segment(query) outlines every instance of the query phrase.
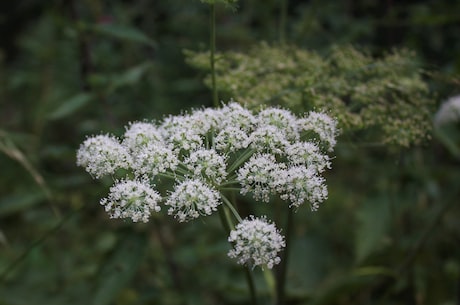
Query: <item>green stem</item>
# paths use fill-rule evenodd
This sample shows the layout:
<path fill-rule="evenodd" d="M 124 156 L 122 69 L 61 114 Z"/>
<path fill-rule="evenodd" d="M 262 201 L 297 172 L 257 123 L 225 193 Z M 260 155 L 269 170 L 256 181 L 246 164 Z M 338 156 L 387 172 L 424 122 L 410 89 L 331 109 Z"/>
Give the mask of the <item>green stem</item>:
<path fill-rule="evenodd" d="M 211 28 L 210 37 L 210 59 L 211 71 L 212 93 L 212 98 L 214 107 L 219 107 L 218 95 L 217 91 L 216 80 L 215 59 L 216 45 L 216 35 L 215 8 L 215 4 L 211 2 L 210 6 L 211 10 L 210 17 L 210 30 Z"/>
<path fill-rule="evenodd" d="M 292 235 L 293 221 L 293 210 L 289 207 L 287 213 L 287 220 L 285 230 L 285 234 L 286 234 L 285 238 L 286 246 L 283 253 L 281 258 L 281 262 L 277 270 L 276 292 L 277 300 L 276 305 L 285 305 L 285 294 L 286 280 L 287 268 L 289 252 L 291 235 Z"/>
<path fill-rule="evenodd" d="M 223 226 L 228 234 L 235 227 L 229 213 L 230 210 L 234 216 L 240 223 L 242 220 L 232 203 L 222 194 L 222 199 L 225 204 L 225 206 L 220 205 L 219 210 L 219 215 Z M 252 272 L 248 267 L 245 267 L 245 273 L 251 296 L 251 301 L 253 305 L 258 305 L 257 300 L 256 293 L 255 284 Z"/>
<path fill-rule="evenodd" d="M 284 45 L 285 43 L 286 37 L 285 39 L 286 28 L 287 12 L 288 0 L 281 0 L 280 14 L 279 29 L 279 38 L 280 44 Z"/>
<path fill-rule="evenodd" d="M 243 152 L 233 164 L 229 167 L 227 171 L 228 173 L 232 173 L 235 170 L 242 164 L 252 156 L 252 154 L 256 151 L 253 149 L 247 149 L 247 150 Z"/>
<path fill-rule="evenodd" d="M 223 195 L 222 194 L 222 199 L 226 206 L 232 213 L 236 219 L 237 219 L 239 223 L 240 221 L 241 223 L 242 219 L 239 214 L 236 210 L 232 203 Z"/>
<path fill-rule="evenodd" d="M 254 279 L 253 275 L 252 270 L 249 269 L 249 267 L 246 267 L 245 270 L 247 281 L 248 283 L 251 296 L 251 300 L 253 305 L 257 305 L 258 304 L 256 296 L 256 292 Z"/>

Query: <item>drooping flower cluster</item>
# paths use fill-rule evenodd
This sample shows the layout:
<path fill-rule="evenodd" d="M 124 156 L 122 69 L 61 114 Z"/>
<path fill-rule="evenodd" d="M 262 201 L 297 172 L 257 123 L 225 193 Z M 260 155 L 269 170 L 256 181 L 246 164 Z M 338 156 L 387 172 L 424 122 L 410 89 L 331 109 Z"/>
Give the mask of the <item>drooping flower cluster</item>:
<path fill-rule="evenodd" d="M 218 109 L 198 109 L 180 115 L 166 117 L 160 122 L 135 122 L 128 125 L 124 134 L 120 139 L 110 135 L 99 135 L 87 138 L 81 145 L 77 153 L 77 164 L 83 167 L 96 179 L 109 175 L 113 177 L 115 182 L 106 198 L 102 199 L 101 203 L 112 218 L 130 218 L 135 222 L 140 221 L 147 222 L 153 213 L 159 211 L 162 205 L 167 206 L 167 213 L 179 221 L 184 222 L 203 216 L 211 215 L 222 203 L 231 204 L 224 195 L 228 189 L 239 188 L 242 195 L 250 194 L 257 201 L 269 202 L 274 196 L 288 202 L 289 207 L 296 208 L 307 202 L 314 211 L 327 198 L 328 192 L 322 173 L 331 166 L 329 154 L 336 144 L 337 122 L 323 113 L 311 112 L 302 117 L 280 108 L 267 108 L 255 113 L 234 102 L 230 103 Z M 265 265 L 270 268 L 279 261 L 277 254 L 284 246 L 284 240 L 274 226 L 264 218 L 250 217 L 236 226 L 229 239 L 234 245 L 228 256 L 236 258 L 239 263 L 250 265 Z"/>
<path fill-rule="evenodd" d="M 280 258 L 278 254 L 285 246 L 285 242 L 284 238 L 276 228 L 274 224 L 267 221 L 265 217 L 257 218 L 251 217 L 240 222 L 230 234 L 228 241 L 234 244 L 233 248 L 228 252 L 228 256 L 236 259 L 238 263 L 254 267 L 259 265 L 266 266 L 271 269 L 276 264 L 280 263 Z"/>

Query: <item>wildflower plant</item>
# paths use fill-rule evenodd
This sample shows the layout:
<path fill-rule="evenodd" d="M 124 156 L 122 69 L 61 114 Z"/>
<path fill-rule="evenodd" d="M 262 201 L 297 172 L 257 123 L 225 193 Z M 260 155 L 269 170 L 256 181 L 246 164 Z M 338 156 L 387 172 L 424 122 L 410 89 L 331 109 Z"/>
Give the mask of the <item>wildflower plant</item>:
<path fill-rule="evenodd" d="M 231 213 L 228 222 L 231 229 L 228 239 L 233 246 L 228 255 L 238 263 L 253 268 L 257 266 L 271 268 L 280 262 L 279 252 L 285 247 L 285 241 L 279 229 L 264 216 L 258 217 L 251 215 L 243 220 L 229 194 L 235 190 L 258 201 L 269 203 L 276 197 L 284 201 L 289 208 L 296 209 L 303 205 L 309 205 L 312 210 L 317 210 L 328 194 L 323 172 L 332 166 L 329 155 L 336 144 L 337 122 L 326 114 L 312 112 L 300 117 L 285 109 L 269 107 L 255 113 L 233 101 L 217 109 L 196 109 L 180 115 L 167 117 L 158 122 L 133 122 L 128 125 L 120 140 L 113 135 L 98 135 L 87 138 L 80 146 L 77 153 L 77 164 L 83 167 L 95 180 L 110 175 L 114 181 L 107 197 L 100 201 L 111 218 L 127 218 L 135 222 L 146 222 L 163 208 L 179 222 L 188 222 L 197 218 L 211 215 L 220 209 Z"/>
<path fill-rule="evenodd" d="M 335 46 L 323 54 L 301 48 L 291 44 L 271 44 L 259 43 L 244 51 L 228 51 L 216 54 L 219 59 L 214 70 L 218 80 L 215 85 L 222 94 L 234 98 L 240 103 L 256 108 L 262 105 L 277 105 L 301 112 L 318 109 L 331 113 L 336 118 L 343 133 L 352 136 L 358 134 L 361 141 L 404 147 L 420 144 L 430 137 L 431 126 L 431 113 L 436 102 L 434 98 L 430 96 L 428 83 L 424 79 L 423 71 L 414 53 L 406 49 L 394 50 L 378 57 L 350 46 Z M 187 61 L 192 67 L 209 73 L 204 80 L 207 86 L 212 87 L 211 70 L 208 59 L 208 52 L 197 52 L 184 50 Z M 314 116 L 307 123 L 313 122 Z"/>

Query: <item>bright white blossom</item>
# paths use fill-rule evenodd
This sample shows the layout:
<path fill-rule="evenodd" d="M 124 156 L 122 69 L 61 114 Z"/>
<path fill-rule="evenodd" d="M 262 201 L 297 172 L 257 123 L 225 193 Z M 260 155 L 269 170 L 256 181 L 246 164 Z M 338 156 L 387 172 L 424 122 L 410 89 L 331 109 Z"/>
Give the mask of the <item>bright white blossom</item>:
<path fill-rule="evenodd" d="M 181 115 L 179 116 L 172 116 L 165 118 L 160 128 L 163 137 L 167 143 L 174 145 L 174 148 L 180 151 L 192 151 L 202 147 L 203 143 L 203 138 L 201 134 L 201 128 L 207 128 L 205 122 L 200 122 L 195 120 L 191 120 L 189 115 Z"/>
<path fill-rule="evenodd" d="M 215 150 L 210 150 L 203 149 L 192 152 L 184 161 L 185 166 L 186 165 L 187 169 L 191 171 L 193 175 L 197 177 L 201 176 L 205 180 L 210 181 L 216 184 L 220 184 L 226 177 L 227 173 L 226 168 L 225 158 L 217 153 Z"/>
<path fill-rule="evenodd" d="M 276 173 L 285 166 L 281 163 L 277 163 L 275 157 L 269 154 L 255 154 L 238 170 L 237 180 L 241 183 L 241 194 L 245 194 L 249 192 L 252 192 L 254 199 L 268 202 L 270 198 L 270 195 L 274 194 L 275 190 L 275 185 Z"/>
<path fill-rule="evenodd" d="M 84 167 L 93 177 L 125 173 L 129 177 L 141 178 L 144 186 L 153 181 L 163 187 L 162 192 L 166 196 L 160 200 L 169 207 L 168 213 L 180 221 L 187 221 L 203 215 L 210 215 L 220 203 L 220 190 L 226 188 L 232 189 L 239 185 L 241 194 L 245 195 L 251 193 L 255 200 L 269 202 L 273 195 L 289 202 L 291 207 L 297 207 L 304 203 L 309 203 L 314 211 L 327 197 L 327 188 L 322 173 L 331 166 L 331 158 L 326 154 L 336 145 L 337 122 L 323 113 L 311 112 L 300 118 L 290 111 L 279 108 L 268 107 L 258 112 L 254 112 L 232 101 L 218 109 L 197 109 L 174 116 L 168 116 L 158 123 L 152 122 L 133 122 L 127 126 L 121 142 L 113 136 L 103 135 L 91 137 L 82 143 L 77 153 L 77 164 Z M 111 194 L 104 202 L 112 202 L 112 207 L 116 201 Z M 118 189 L 110 190 L 115 194 Z M 123 168 L 127 171 L 116 171 Z"/>
<path fill-rule="evenodd" d="M 286 133 L 282 130 L 274 126 L 270 125 L 266 125 L 258 128 L 251 134 L 249 139 L 251 148 L 252 148 L 260 152 L 264 152 L 278 154 L 280 155 L 284 153 L 289 144 Z"/>
<path fill-rule="evenodd" d="M 101 200 L 100 204 L 104 206 L 111 218 L 131 218 L 135 222 L 141 221 L 147 223 L 152 211 L 158 212 L 160 209 L 159 203 L 161 196 L 154 190 L 150 186 L 147 181 L 127 180 L 117 181 L 114 186 L 111 187 L 108 197 Z"/>
<path fill-rule="evenodd" d="M 126 130 L 122 144 L 127 147 L 130 151 L 135 153 L 144 147 L 149 144 L 157 143 L 161 143 L 163 140 L 159 130 L 158 129 L 155 124 L 146 122 L 133 122 L 135 123 L 130 123 Z"/>
<path fill-rule="evenodd" d="M 95 178 L 100 178 L 106 175 L 114 174 L 116 170 L 121 168 L 126 169 L 130 168 L 131 158 L 126 148 L 120 144 L 118 140 L 114 137 L 109 135 L 97 135 L 86 139 L 80 146 L 77 152 L 77 165 L 82 167 Z"/>
<path fill-rule="evenodd" d="M 266 266 L 270 269 L 281 261 L 278 254 L 285 246 L 285 242 L 284 238 L 277 229 L 274 224 L 267 221 L 265 217 L 257 218 L 252 216 L 248 219 L 244 219 L 243 221 L 236 225 L 235 229 L 231 231 L 228 241 L 233 244 L 233 248 L 228 252 L 228 256 L 237 260 L 238 264 L 246 265 L 253 268 L 256 266 Z"/>
<path fill-rule="evenodd" d="M 154 143 L 148 143 L 137 150 L 135 155 L 133 156 L 132 167 L 135 173 L 140 176 L 145 175 L 152 177 L 156 176 L 157 174 L 166 172 L 168 170 L 174 170 L 178 165 L 179 161 L 178 157 L 175 153 L 170 146 L 165 145 L 161 143 Z"/>
<path fill-rule="evenodd" d="M 169 206 L 168 213 L 169 215 L 173 215 L 180 222 L 188 221 L 192 219 L 197 218 L 201 215 L 205 216 L 210 215 L 217 210 L 217 207 L 221 204 L 219 192 L 214 189 L 210 186 L 206 184 L 200 179 L 188 179 L 175 186 L 174 192 L 173 190 L 164 204 Z"/>
<path fill-rule="evenodd" d="M 319 140 L 326 145 L 328 151 L 332 151 L 336 144 L 336 139 L 338 132 L 337 125 L 337 121 L 329 116 L 323 113 L 313 112 L 313 111 L 309 113 L 307 117 L 298 120 L 299 124 L 299 131 L 309 132 L 310 131 L 315 133 L 319 136 Z"/>
<path fill-rule="evenodd" d="M 325 179 L 317 174 L 316 170 L 311 167 L 308 168 L 304 166 L 294 166 L 292 167 L 278 170 L 275 175 L 276 179 L 274 183 L 282 200 L 289 200 L 292 206 L 298 207 L 306 201 L 311 204 L 311 208 L 314 212 L 319 208 L 319 204 L 328 198 L 328 192 L 327 187 L 324 183 Z"/>
<path fill-rule="evenodd" d="M 456 123 L 460 121 L 460 95 L 450 98 L 441 105 L 439 109 L 436 113 L 434 119 L 434 123 L 437 127 L 451 123 Z"/>
<path fill-rule="evenodd" d="M 222 117 L 221 126 L 225 127 L 228 126 L 232 126 L 240 129 L 248 133 L 250 133 L 254 128 L 257 122 L 256 117 L 252 113 L 252 112 L 235 102 L 231 102 L 221 108 Z"/>
<path fill-rule="evenodd" d="M 257 117 L 259 126 L 263 126 L 270 125 L 278 128 L 278 129 L 283 131 L 285 138 L 291 141 L 296 141 L 299 137 L 297 118 L 288 110 L 277 108 L 267 108 L 258 113 Z"/>
<path fill-rule="evenodd" d="M 291 209 L 308 203 L 314 211 L 328 196 L 328 190 L 322 173 L 331 167 L 331 159 L 327 153 L 332 151 L 336 143 L 337 122 L 323 113 L 310 112 L 307 116 L 300 118 L 288 110 L 269 107 L 255 113 L 232 101 L 218 109 L 196 109 L 180 115 L 166 117 L 160 122 L 134 122 L 129 124 L 121 140 L 109 135 L 101 135 L 87 138 L 80 146 L 77 153 L 77 165 L 84 167 L 93 177 L 100 178 L 106 175 L 125 174 L 127 178 L 115 181 L 107 196 L 100 201 L 111 218 L 129 218 L 136 222 L 147 222 L 153 213 L 160 211 L 160 204 L 167 206 L 167 212 L 181 223 L 213 214 L 225 198 L 220 192 L 238 187 L 242 196 L 250 193 L 255 200 L 266 202 L 276 196 L 288 202 Z M 279 252 L 285 247 L 285 240 L 273 223 L 264 216 L 259 218 L 252 216 L 238 223 L 227 239 L 233 246 L 228 255 L 239 263 L 253 268 L 257 266 L 272 268 L 280 262 Z M 449 109 L 458 109 L 458 98 Z M 153 189 L 153 182 L 161 193 Z"/>
<path fill-rule="evenodd" d="M 321 152 L 319 147 L 315 144 L 311 142 L 295 142 L 287 147 L 286 152 L 287 157 L 290 163 L 296 165 L 303 164 L 308 167 L 312 167 L 316 169 L 316 171 L 320 173 L 323 172 L 325 168 L 331 168 L 330 158 L 326 155 Z"/>
<path fill-rule="evenodd" d="M 249 137 L 247 133 L 242 130 L 238 127 L 231 126 L 227 126 L 227 127 L 223 129 L 216 135 L 215 140 L 215 148 L 220 151 L 231 152 L 235 152 L 241 149 L 247 148 L 249 144 Z"/>

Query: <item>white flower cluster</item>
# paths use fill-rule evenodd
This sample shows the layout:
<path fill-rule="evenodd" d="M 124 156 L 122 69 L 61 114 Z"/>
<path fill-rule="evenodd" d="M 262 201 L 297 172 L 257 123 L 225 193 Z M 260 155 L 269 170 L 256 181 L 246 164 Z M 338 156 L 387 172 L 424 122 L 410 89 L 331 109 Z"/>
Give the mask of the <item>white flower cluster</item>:
<path fill-rule="evenodd" d="M 460 95 L 457 95 L 450 98 L 442 104 L 436 113 L 434 117 L 434 124 L 436 127 L 440 127 L 444 125 L 456 123 L 460 122 Z"/>
<path fill-rule="evenodd" d="M 160 122 L 135 122 L 128 125 L 121 139 L 108 135 L 99 135 L 87 138 L 81 145 L 77 153 L 77 164 L 83 167 L 95 178 L 111 175 L 115 181 L 107 198 L 102 199 L 101 203 L 112 218 L 130 218 L 134 221 L 148 221 L 153 212 L 157 212 L 163 204 L 168 207 L 167 213 L 182 222 L 213 214 L 223 202 L 230 204 L 223 196 L 224 190 L 239 188 L 242 195 L 251 194 L 255 200 L 267 202 L 275 195 L 289 203 L 289 207 L 298 207 L 307 202 L 314 211 L 329 195 L 322 173 L 331 166 L 329 154 L 336 144 L 337 122 L 323 113 L 310 112 L 306 116 L 298 117 L 289 111 L 278 108 L 267 108 L 254 113 L 233 101 L 218 109 L 198 109 L 180 115 L 166 117 Z M 273 224 L 264 219 L 251 216 L 237 225 L 229 239 L 235 246 L 228 254 L 240 263 L 252 266 L 263 265 L 270 268 L 280 260 L 277 254 L 284 246 L 284 240 Z"/>
<path fill-rule="evenodd" d="M 234 230 L 231 231 L 228 241 L 233 244 L 233 248 L 228 253 L 229 258 L 235 258 L 239 264 L 246 265 L 253 268 L 256 266 L 267 266 L 270 270 L 276 264 L 280 263 L 280 258 L 278 254 L 285 246 L 285 242 L 284 238 L 276 228 L 274 224 L 267 221 L 265 217 L 258 218 L 250 217 L 249 219 L 245 219 L 236 226 Z"/>
<path fill-rule="evenodd" d="M 104 198 L 100 201 L 101 205 L 105 206 L 105 209 L 109 214 L 111 218 L 130 218 L 135 222 L 140 221 L 147 222 L 152 211 L 161 211 L 158 203 L 161 197 L 158 192 L 154 191 L 146 181 L 129 180 L 117 181 L 116 184 L 110 188 L 110 192 L 107 198 Z"/>

